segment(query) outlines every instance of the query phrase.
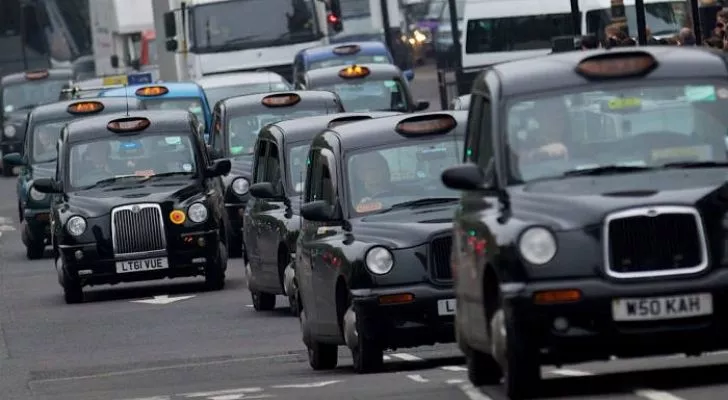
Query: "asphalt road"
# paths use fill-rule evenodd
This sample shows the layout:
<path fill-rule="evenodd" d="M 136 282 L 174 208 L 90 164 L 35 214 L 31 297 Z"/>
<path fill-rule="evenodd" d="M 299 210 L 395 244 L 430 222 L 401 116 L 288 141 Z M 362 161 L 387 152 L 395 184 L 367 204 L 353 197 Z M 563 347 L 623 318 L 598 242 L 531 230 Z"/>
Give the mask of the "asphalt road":
<path fill-rule="evenodd" d="M 373 399 L 399 400 L 408 399 L 497 400 L 505 398 L 497 388 L 473 388 L 468 384 L 462 358 L 454 346 L 438 346 L 387 353 L 384 372 L 368 375 L 353 374 L 349 352 L 340 351 L 340 367 L 330 372 L 314 372 L 308 366 L 296 319 L 288 315 L 282 298 L 276 312 L 255 313 L 243 280 L 243 267 L 239 259 L 230 262 L 228 286 L 223 292 L 202 292 L 201 280 L 162 281 L 149 284 L 110 286 L 89 289 L 86 304 L 65 305 L 51 260 L 26 261 L 18 230 L 14 179 L 0 177 L 0 359 L 0 398 L 4 400 L 197 400 L 278 399 L 282 400 Z M 644 360 L 586 364 L 559 369 L 545 368 L 542 394 L 544 399 L 659 400 L 714 400 L 726 398 L 728 373 L 728 355 L 714 355 L 701 358 L 667 357 Z M 415 87 L 426 95 L 427 88 L 417 80 Z"/>

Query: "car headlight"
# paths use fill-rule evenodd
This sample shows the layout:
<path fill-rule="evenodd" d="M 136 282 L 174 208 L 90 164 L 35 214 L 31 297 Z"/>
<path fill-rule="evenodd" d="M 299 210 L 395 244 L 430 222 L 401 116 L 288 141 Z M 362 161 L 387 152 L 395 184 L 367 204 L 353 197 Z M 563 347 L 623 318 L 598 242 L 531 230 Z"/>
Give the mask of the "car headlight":
<path fill-rule="evenodd" d="M 4 128 L 4 135 L 9 138 L 11 138 L 15 136 L 17 132 L 15 126 L 11 125 L 5 125 Z"/>
<path fill-rule="evenodd" d="M 189 219 L 193 222 L 198 223 L 204 222 L 208 217 L 208 211 L 206 207 L 201 203 L 194 203 L 188 208 L 187 215 Z"/>
<path fill-rule="evenodd" d="M 232 183 L 232 188 L 233 192 L 239 195 L 243 195 L 247 193 L 249 191 L 249 187 L 250 185 L 248 180 L 244 178 L 236 178 Z"/>
<path fill-rule="evenodd" d="M 44 193 L 40 192 L 33 187 L 31 187 L 29 191 L 29 195 L 31 199 L 37 201 L 41 201 L 45 199 L 47 195 Z"/>
<path fill-rule="evenodd" d="M 384 247 L 376 246 L 368 250 L 365 259 L 366 266 L 372 274 L 383 275 L 391 271 L 394 262 L 392 253 Z"/>
<path fill-rule="evenodd" d="M 551 261 L 556 254 L 557 250 L 557 245 L 555 237 L 548 229 L 541 227 L 532 227 L 524 231 L 521 235 L 518 244 L 519 251 L 524 259 L 529 263 L 535 265 L 542 265 Z"/>
<path fill-rule="evenodd" d="M 82 235 L 85 231 L 87 227 L 86 220 L 82 217 L 78 216 L 70 217 L 66 223 L 66 228 L 69 234 L 73 236 L 78 236 Z"/>

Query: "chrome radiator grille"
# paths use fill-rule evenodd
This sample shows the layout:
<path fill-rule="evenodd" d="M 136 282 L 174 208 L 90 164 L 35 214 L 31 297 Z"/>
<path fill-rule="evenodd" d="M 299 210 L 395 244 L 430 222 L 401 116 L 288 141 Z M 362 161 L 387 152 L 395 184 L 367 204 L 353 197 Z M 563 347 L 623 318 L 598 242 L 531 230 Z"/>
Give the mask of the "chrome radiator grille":
<path fill-rule="evenodd" d="M 112 210 L 111 219 L 112 241 L 115 254 L 134 254 L 166 250 L 166 242 L 163 218 L 161 209 L 158 204 L 134 204 L 119 207 Z"/>
<path fill-rule="evenodd" d="M 452 236 L 436 237 L 430 243 L 429 249 L 430 269 L 430 275 L 433 281 L 448 282 L 452 280 L 452 274 L 450 262 L 452 242 Z"/>

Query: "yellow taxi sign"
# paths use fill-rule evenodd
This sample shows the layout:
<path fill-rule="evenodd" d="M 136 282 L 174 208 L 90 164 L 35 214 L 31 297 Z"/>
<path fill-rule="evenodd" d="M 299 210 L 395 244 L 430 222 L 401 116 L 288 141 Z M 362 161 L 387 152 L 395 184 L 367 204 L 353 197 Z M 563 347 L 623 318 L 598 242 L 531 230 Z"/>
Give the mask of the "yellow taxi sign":
<path fill-rule="evenodd" d="M 162 86 L 147 86 L 149 87 L 144 87 L 136 90 L 136 96 L 149 97 L 160 96 L 168 93 L 170 91 L 166 87 Z"/>
<path fill-rule="evenodd" d="M 343 69 L 339 72 L 339 76 L 346 79 L 357 78 L 362 78 L 367 76 L 371 73 L 368 67 L 357 65 L 353 65 Z"/>
<path fill-rule="evenodd" d="M 442 114 L 440 115 L 429 115 L 412 117 L 404 120 L 397 124 L 394 131 L 406 136 L 419 136 L 439 134 L 443 134 L 449 132 L 457 126 L 456 120 L 451 116 L 447 114 Z"/>
<path fill-rule="evenodd" d="M 127 117 L 110 121 L 107 125 L 107 129 L 113 132 L 118 133 L 124 133 L 137 132 L 145 129 L 150 126 L 151 122 L 147 118 L 131 117 Z"/>
<path fill-rule="evenodd" d="M 108 76 L 103 78 L 102 81 L 102 86 L 108 86 L 127 85 L 128 83 L 128 79 L 126 75 L 118 75 L 114 76 Z"/>
<path fill-rule="evenodd" d="M 173 210 L 169 215 L 170 221 L 175 224 L 179 225 L 183 224 L 186 220 L 186 215 L 183 211 L 179 210 Z"/>
<path fill-rule="evenodd" d="M 104 109 L 104 105 L 100 102 L 96 101 L 89 101 L 87 102 L 77 102 L 69 105 L 67 111 L 71 114 L 84 114 L 100 112 Z"/>
<path fill-rule="evenodd" d="M 603 79 L 616 78 L 621 78 L 635 76 L 644 75 L 652 71 L 657 65 L 657 61 L 650 54 L 642 52 L 624 52 L 622 53 L 609 53 L 587 58 L 581 61 L 576 68 L 576 72 L 587 78 Z"/>

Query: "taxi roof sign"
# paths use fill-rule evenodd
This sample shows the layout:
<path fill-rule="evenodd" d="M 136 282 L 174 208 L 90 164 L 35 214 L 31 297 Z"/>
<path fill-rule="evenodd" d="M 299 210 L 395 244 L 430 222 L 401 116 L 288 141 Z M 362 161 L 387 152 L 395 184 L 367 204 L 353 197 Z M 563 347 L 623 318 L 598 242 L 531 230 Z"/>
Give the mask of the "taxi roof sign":
<path fill-rule="evenodd" d="M 262 104 L 268 107 L 285 107 L 292 106 L 300 102 L 301 98 L 298 94 L 294 93 L 282 93 L 278 94 L 275 94 L 264 97 L 261 101 Z"/>
<path fill-rule="evenodd" d="M 350 44 L 352 45 L 344 45 L 336 47 L 332 50 L 333 54 L 338 55 L 346 55 L 355 54 L 362 50 L 360 46 L 355 44 Z"/>
<path fill-rule="evenodd" d="M 643 52 L 624 52 L 622 53 L 610 53 L 589 57 L 581 61 L 576 68 L 576 72 L 585 77 L 591 79 L 610 79 L 643 76 L 651 72 L 657 65 L 657 61 L 650 54 Z"/>
<path fill-rule="evenodd" d="M 367 76 L 371 73 L 368 67 L 357 65 L 352 65 L 343 69 L 339 72 L 339 76 L 346 79 L 358 78 L 362 78 Z"/>
<path fill-rule="evenodd" d="M 117 119 L 110 121 L 107 125 L 107 129 L 113 132 L 118 133 L 132 133 L 141 131 L 149 127 L 151 123 L 149 119 L 140 117 L 126 117 L 124 118 Z"/>
<path fill-rule="evenodd" d="M 427 115 L 411 117 L 399 122 L 395 128 L 395 131 L 405 136 L 421 136 L 443 134 L 449 132 L 457 126 L 457 122 L 454 117 L 448 114 L 437 114 L 433 115 Z"/>
<path fill-rule="evenodd" d="M 35 70 L 33 71 L 27 71 L 25 74 L 25 78 L 28 80 L 36 80 L 48 78 L 49 74 L 49 70 Z"/>
<path fill-rule="evenodd" d="M 67 112 L 71 114 L 85 114 L 96 113 L 102 111 L 105 107 L 101 102 L 95 101 L 88 101 L 84 102 L 78 102 L 68 105 Z"/>
<path fill-rule="evenodd" d="M 163 86 L 148 86 L 141 88 L 137 89 L 135 93 L 138 96 L 147 97 L 151 97 L 160 96 L 168 93 L 169 91 L 167 87 Z"/>

